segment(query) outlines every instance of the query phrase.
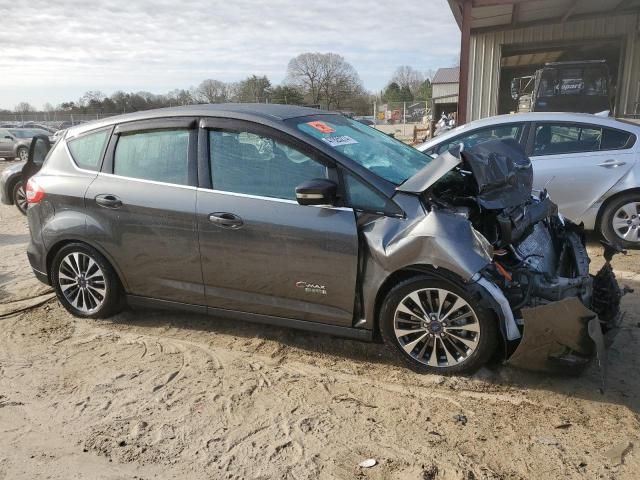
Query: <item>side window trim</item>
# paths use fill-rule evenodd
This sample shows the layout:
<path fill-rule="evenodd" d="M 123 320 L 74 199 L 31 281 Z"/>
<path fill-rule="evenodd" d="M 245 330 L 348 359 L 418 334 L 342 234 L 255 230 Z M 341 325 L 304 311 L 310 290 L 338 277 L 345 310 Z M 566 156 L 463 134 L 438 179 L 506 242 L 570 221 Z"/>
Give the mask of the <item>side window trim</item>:
<path fill-rule="evenodd" d="M 107 155 L 113 134 L 114 127 L 112 126 L 103 127 L 85 132 L 73 137 L 68 137 L 64 138 L 64 146 L 74 168 L 82 171 L 93 172 L 100 172 L 104 166 L 106 154 Z M 107 139 L 101 153 L 96 169 L 90 169 L 84 168 L 77 163 L 73 156 L 69 147 L 69 143 L 87 136 L 98 133 L 106 130 L 107 134 Z M 52 150 L 54 145 L 51 145 Z"/>
<path fill-rule="evenodd" d="M 102 167 L 99 172 L 121 178 L 129 178 L 133 180 L 147 181 L 151 182 L 184 187 L 198 187 L 198 167 L 197 163 L 198 147 L 198 140 L 197 119 L 190 117 L 175 118 L 147 120 L 127 123 L 123 129 L 121 125 L 116 125 L 107 146 Z M 114 162 L 116 146 L 121 135 L 126 134 L 133 134 L 158 131 L 164 130 L 184 130 L 189 132 L 189 144 L 187 158 L 187 184 L 185 185 L 165 182 L 161 182 L 133 177 L 128 177 L 120 175 L 114 174 Z"/>

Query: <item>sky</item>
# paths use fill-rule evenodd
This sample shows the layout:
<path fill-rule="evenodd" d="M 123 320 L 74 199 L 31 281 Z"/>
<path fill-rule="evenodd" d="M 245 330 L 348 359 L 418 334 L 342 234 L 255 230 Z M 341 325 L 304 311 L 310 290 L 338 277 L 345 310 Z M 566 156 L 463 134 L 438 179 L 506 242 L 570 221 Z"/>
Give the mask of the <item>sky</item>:
<path fill-rule="evenodd" d="M 25 101 L 40 109 L 46 101 L 55 105 L 65 101 L 76 100 L 86 91 L 99 90 L 108 95 L 117 90 L 165 93 L 176 88 L 189 88 L 208 78 L 226 81 L 239 81 L 252 74 L 267 75 L 274 85 L 284 81 L 288 60 L 303 52 L 333 52 L 341 55 L 356 68 L 367 90 L 378 91 L 385 87 L 397 65 L 410 65 L 421 71 L 454 65 L 459 51 L 460 33 L 446 0 L 405 0 L 401 1 L 343 0 L 336 2 L 309 0 L 240 0 L 193 2 L 174 0 L 113 0 L 96 2 L 92 0 L 0 0 L 0 9 L 3 27 L 0 31 L 0 107 L 12 110 L 17 103 Z"/>

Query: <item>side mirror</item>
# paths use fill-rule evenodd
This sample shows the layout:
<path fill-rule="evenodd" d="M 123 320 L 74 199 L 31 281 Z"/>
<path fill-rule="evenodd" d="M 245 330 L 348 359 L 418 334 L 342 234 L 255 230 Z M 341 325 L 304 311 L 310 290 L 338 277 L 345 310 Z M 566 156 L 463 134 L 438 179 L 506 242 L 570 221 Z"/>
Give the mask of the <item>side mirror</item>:
<path fill-rule="evenodd" d="M 10 140 L 15 140 L 13 139 L 15 138 L 10 135 L 5 135 L 5 137 L 3 138 Z"/>
<path fill-rule="evenodd" d="M 518 79 L 515 78 L 511 80 L 510 92 L 513 100 L 517 100 L 519 96 L 519 84 Z"/>
<path fill-rule="evenodd" d="M 337 194 L 337 185 L 332 181 L 325 179 L 318 178 L 306 181 L 296 187 L 296 199 L 300 205 L 333 205 L 335 202 Z"/>

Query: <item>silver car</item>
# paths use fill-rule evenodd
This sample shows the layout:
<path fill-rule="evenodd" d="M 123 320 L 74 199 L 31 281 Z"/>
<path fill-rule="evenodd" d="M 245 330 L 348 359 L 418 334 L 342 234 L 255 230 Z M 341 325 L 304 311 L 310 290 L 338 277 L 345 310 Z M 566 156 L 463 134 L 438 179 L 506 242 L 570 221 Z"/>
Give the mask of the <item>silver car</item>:
<path fill-rule="evenodd" d="M 456 128 L 417 147 L 420 151 L 433 155 L 437 155 L 461 143 L 469 147 L 490 139 L 503 138 L 513 139 L 521 144 L 532 161 L 534 174 L 534 189 L 547 189 L 552 199 L 559 207 L 561 213 L 577 223 L 583 223 L 585 229 L 599 231 L 608 241 L 616 243 L 626 248 L 640 248 L 640 142 L 640 125 L 597 115 L 553 112 L 504 115 L 478 120 Z"/>
<path fill-rule="evenodd" d="M 32 138 L 37 135 L 44 135 L 51 138 L 51 133 L 41 129 L 29 128 L 2 128 L 0 131 L 0 158 L 21 160 L 22 161 L 27 161 L 29 150 Z"/>
<path fill-rule="evenodd" d="M 368 340 L 382 338 L 399 358 L 419 372 L 461 373 L 480 367 L 499 351 L 513 365 L 543 370 L 580 368 L 596 353 L 604 363 L 604 336 L 615 333 L 620 319 L 620 292 L 609 261 L 616 250 L 607 247 L 605 267 L 595 276 L 589 275 L 589 260 L 580 227 L 558 215 L 556 207 L 544 193 L 532 196 L 532 164 L 515 141 L 495 141 L 433 159 L 374 129 L 338 114 L 287 105 L 218 104 L 140 112 L 71 128 L 52 148 L 41 170 L 28 180 L 26 190 L 31 238 L 27 253 L 36 277 L 53 286 L 62 305 L 76 317 L 106 317 L 117 313 L 126 305 L 169 307 Z"/>

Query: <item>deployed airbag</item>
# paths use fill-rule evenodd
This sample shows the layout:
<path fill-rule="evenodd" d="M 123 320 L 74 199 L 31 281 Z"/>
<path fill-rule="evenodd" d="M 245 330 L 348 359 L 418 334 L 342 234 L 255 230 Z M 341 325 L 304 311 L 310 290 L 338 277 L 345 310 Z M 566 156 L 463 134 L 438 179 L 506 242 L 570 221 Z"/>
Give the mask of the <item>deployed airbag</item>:
<path fill-rule="evenodd" d="M 512 207 L 526 203 L 530 198 L 533 182 L 533 172 L 531 162 L 522 148 L 515 140 L 508 139 L 490 140 L 464 150 L 460 153 L 464 161 L 464 165 L 471 170 L 478 187 L 478 204 L 487 209 L 500 209 Z"/>

